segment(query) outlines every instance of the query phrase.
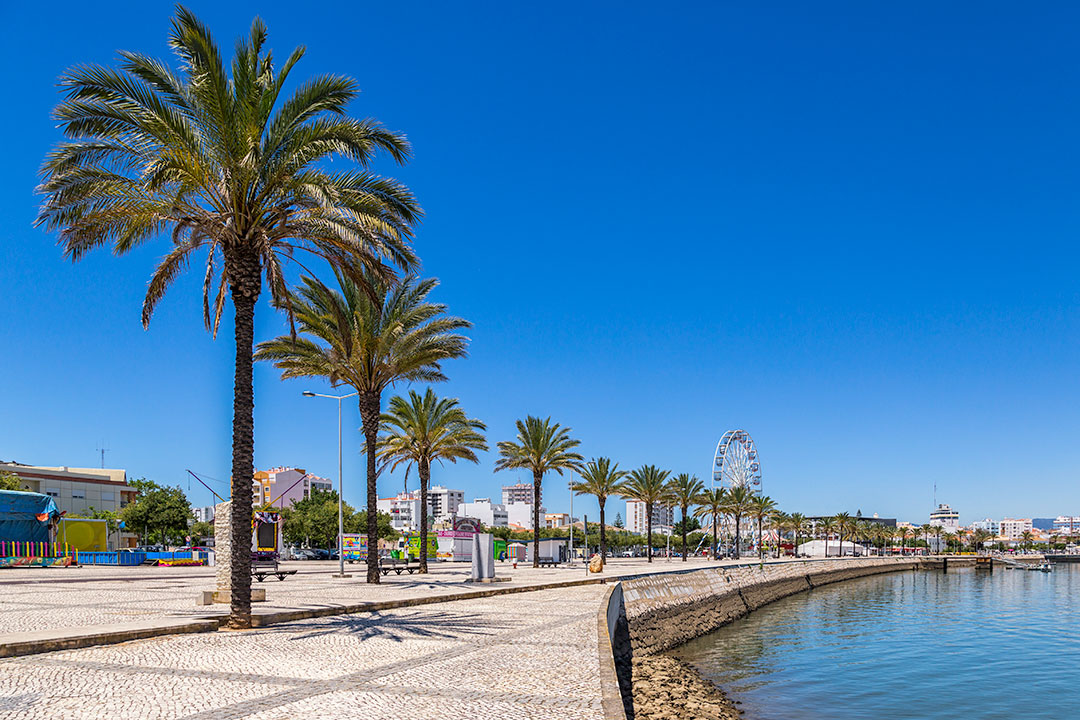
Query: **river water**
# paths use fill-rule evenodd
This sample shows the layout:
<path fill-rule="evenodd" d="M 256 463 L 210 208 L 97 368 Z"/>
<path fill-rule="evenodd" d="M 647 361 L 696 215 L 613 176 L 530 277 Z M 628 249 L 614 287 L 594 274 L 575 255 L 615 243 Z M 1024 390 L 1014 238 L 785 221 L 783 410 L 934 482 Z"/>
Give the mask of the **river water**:
<path fill-rule="evenodd" d="M 928 720 L 964 718 L 1036 720 L 1072 716 L 1080 701 L 1080 565 L 1055 565 L 1052 573 L 995 568 L 992 574 L 971 569 L 893 573 L 839 583 L 786 598 L 680 648 L 675 654 L 693 665 L 741 705 L 750 720 L 861 720 L 874 717 Z"/>

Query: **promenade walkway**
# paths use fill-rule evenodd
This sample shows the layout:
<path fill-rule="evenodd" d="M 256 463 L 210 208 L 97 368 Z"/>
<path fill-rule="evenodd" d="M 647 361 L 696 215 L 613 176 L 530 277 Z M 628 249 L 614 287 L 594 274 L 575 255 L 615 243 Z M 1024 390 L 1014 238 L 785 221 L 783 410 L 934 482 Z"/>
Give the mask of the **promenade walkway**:
<path fill-rule="evenodd" d="M 371 613 L 306 620 L 247 631 L 161 637 L 136 642 L 0 660 L 0 720 L 77 719 L 140 720 L 212 720 L 223 719 L 282 720 L 299 718 L 385 720 L 436 718 L 516 718 L 597 720 L 602 719 L 596 641 L 596 615 L 605 586 L 587 585 Z"/>
<path fill-rule="evenodd" d="M 17 568 L 0 571 L 0 644 L 14 636 L 28 632 L 125 623 L 188 620 L 227 614 L 228 606 L 220 604 L 204 606 L 195 603 L 201 591 L 214 589 L 214 567 L 132 567 L 87 566 L 79 568 Z M 446 597 L 491 588 L 520 588 L 599 577 L 587 576 L 583 566 L 535 569 L 523 566 L 513 569 L 510 563 L 496 563 L 496 575 L 510 580 L 494 584 L 467 584 L 470 571 L 468 563 L 432 563 L 429 575 L 388 574 L 379 585 L 366 584 L 364 566 L 345 565 L 352 578 L 340 579 L 330 577 L 338 568 L 336 561 L 286 563 L 286 567 L 298 569 L 298 573 L 282 582 L 272 578 L 252 586 L 266 590 L 268 601 L 253 604 L 254 613 L 267 614 L 299 609 L 340 607 L 368 602 L 403 601 L 418 598 Z M 657 559 L 651 564 L 641 559 L 612 559 L 603 576 L 610 577 L 701 568 L 717 565 L 699 557 L 686 561 Z"/>

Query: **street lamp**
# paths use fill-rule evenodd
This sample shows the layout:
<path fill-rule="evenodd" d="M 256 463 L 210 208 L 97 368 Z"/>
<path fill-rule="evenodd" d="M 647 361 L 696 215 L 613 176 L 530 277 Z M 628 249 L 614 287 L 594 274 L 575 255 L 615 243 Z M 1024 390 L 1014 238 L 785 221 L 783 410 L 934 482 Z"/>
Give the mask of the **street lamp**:
<path fill-rule="evenodd" d="M 342 410 L 341 401 L 359 395 L 355 392 L 341 396 L 322 394 L 304 390 L 301 394 L 305 397 L 322 397 L 337 400 L 338 406 L 339 432 L 339 445 L 338 460 L 339 470 L 338 537 L 339 573 L 333 577 L 346 578 L 352 576 L 344 574 L 343 535 L 343 517 L 342 456 Z"/>

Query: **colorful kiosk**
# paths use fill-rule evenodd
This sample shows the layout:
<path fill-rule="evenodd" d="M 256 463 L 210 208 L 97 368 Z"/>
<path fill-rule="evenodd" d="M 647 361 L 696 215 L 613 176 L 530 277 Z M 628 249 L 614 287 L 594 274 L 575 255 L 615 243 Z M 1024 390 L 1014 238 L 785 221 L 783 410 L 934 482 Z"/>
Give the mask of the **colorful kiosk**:
<path fill-rule="evenodd" d="M 19 491 L 0 491 L 0 567 L 29 566 L 66 566 L 71 564 L 72 558 L 63 546 L 56 542 L 56 527 L 62 515 L 51 496 L 45 494 Z"/>

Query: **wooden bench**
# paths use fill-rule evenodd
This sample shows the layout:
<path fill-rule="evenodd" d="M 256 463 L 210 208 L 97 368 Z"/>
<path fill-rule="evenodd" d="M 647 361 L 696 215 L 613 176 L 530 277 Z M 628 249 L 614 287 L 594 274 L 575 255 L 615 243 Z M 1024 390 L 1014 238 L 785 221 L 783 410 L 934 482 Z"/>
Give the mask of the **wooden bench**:
<path fill-rule="evenodd" d="M 539 567 L 558 567 L 558 561 L 551 557 L 539 557 Z"/>
<path fill-rule="evenodd" d="M 283 570 L 279 567 L 277 558 L 252 558 L 251 565 L 251 574 L 259 582 L 264 581 L 266 577 L 273 575 L 277 577 L 279 581 L 283 581 L 287 576 L 296 574 L 297 570 Z"/>
<path fill-rule="evenodd" d="M 399 575 L 406 570 L 411 576 L 419 567 L 410 564 L 408 559 L 402 562 L 395 558 L 380 558 L 380 572 L 385 576 L 392 571 Z"/>

